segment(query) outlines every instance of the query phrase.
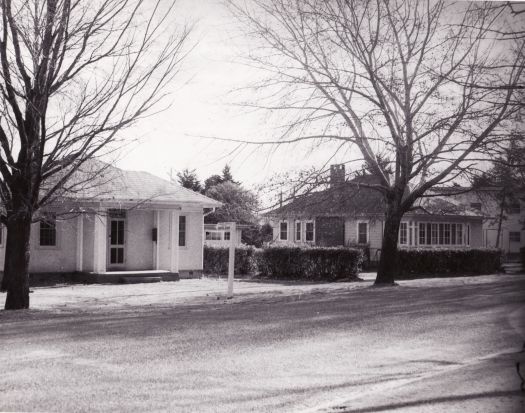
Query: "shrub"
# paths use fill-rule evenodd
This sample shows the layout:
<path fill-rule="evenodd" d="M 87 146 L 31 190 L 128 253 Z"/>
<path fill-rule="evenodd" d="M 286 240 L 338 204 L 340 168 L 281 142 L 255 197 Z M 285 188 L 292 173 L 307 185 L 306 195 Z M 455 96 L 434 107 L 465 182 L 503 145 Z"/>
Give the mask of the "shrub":
<path fill-rule="evenodd" d="M 257 267 L 260 276 L 277 279 L 297 279 L 315 281 L 335 281 L 335 280 L 352 278 L 357 276 L 363 259 L 363 252 L 358 249 L 339 247 L 318 247 L 306 248 L 283 246 L 274 246 L 257 250 Z"/>
<path fill-rule="evenodd" d="M 422 274 L 427 274 L 452 275 L 465 273 L 466 274 L 486 274 L 496 272 L 500 268 L 501 260 L 501 250 L 495 249 L 414 249 L 408 250 L 403 249 L 399 251 L 399 272 L 401 277 Z"/>
<path fill-rule="evenodd" d="M 212 273 L 216 274 L 227 275 L 228 273 L 229 247 L 213 247 L 204 245 L 203 270 L 204 273 Z M 235 274 L 252 274 L 256 272 L 255 253 L 255 248 L 248 246 L 237 246 L 235 250 Z"/>

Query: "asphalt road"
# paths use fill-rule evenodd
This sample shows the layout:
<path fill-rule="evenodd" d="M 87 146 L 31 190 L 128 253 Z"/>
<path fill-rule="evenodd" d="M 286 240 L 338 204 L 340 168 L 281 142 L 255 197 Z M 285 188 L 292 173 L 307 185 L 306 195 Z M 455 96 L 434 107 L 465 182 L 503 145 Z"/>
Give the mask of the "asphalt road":
<path fill-rule="evenodd" d="M 515 276 L 466 283 L 459 281 L 438 283 L 404 282 L 398 287 L 316 291 L 306 293 L 224 301 L 179 305 L 125 306 L 92 312 L 35 310 L 20 313 L 0 312 L 0 411 L 201 411 L 220 412 L 263 411 L 271 412 L 308 411 L 480 411 L 487 412 L 520 411 L 524 406 L 514 365 L 525 338 L 525 277 Z"/>

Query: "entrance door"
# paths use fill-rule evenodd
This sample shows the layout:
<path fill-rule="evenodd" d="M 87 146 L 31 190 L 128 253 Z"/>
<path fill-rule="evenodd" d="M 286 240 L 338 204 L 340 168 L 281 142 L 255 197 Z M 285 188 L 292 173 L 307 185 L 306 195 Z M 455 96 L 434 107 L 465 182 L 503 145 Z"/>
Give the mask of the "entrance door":
<path fill-rule="evenodd" d="M 123 269 L 125 265 L 125 232 L 126 220 L 125 211 L 117 210 L 109 211 L 109 223 L 108 227 L 109 231 L 108 254 L 108 269 L 112 270 Z"/>

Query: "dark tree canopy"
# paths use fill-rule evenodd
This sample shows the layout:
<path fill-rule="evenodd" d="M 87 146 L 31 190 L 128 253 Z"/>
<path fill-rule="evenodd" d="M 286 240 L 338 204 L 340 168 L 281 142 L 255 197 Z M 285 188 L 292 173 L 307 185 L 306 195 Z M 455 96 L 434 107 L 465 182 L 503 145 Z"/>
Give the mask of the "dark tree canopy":
<path fill-rule="evenodd" d="M 195 169 L 191 170 L 187 168 L 177 173 L 177 180 L 179 184 L 185 188 L 187 188 L 197 192 L 203 192 L 203 188 L 196 173 Z"/>

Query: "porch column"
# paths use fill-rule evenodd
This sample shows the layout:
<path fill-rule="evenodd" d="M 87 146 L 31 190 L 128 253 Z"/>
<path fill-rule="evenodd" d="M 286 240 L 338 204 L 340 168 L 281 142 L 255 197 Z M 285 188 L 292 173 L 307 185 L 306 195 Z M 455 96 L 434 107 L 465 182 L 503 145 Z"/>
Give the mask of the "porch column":
<path fill-rule="evenodd" d="M 179 273 L 179 218 L 180 212 L 177 210 L 170 211 L 171 226 L 172 230 L 170 235 L 171 237 L 170 263 L 170 272 L 175 273 Z"/>
<path fill-rule="evenodd" d="M 77 218 L 77 243 L 76 266 L 76 271 L 81 272 L 83 271 L 83 251 L 84 229 L 83 224 L 84 222 L 83 215 L 84 214 L 80 213 Z"/>
<path fill-rule="evenodd" d="M 161 234 L 160 215 L 161 211 L 157 210 L 155 211 L 154 212 L 154 225 L 157 230 L 157 241 L 155 242 L 154 255 L 154 260 L 155 270 L 160 270 L 160 240 Z"/>
<path fill-rule="evenodd" d="M 94 230 L 93 269 L 94 273 L 101 273 L 106 272 L 107 238 L 107 216 L 105 210 L 99 210 L 94 217 Z"/>

